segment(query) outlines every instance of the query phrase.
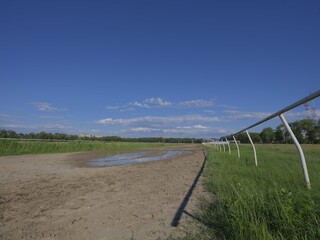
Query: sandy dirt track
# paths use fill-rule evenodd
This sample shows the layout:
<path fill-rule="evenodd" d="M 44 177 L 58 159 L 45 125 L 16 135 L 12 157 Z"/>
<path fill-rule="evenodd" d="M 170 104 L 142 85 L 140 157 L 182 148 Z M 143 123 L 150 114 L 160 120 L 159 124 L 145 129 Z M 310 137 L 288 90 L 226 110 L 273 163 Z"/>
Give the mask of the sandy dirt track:
<path fill-rule="evenodd" d="M 88 168 L 85 161 L 103 153 L 79 153 L 32 155 L 0 157 L 0 239 L 110 239 L 165 239 L 170 236 L 180 236 L 190 229 L 191 218 L 185 214 L 183 214 L 178 227 L 171 227 L 171 223 L 180 205 L 198 173 L 204 160 L 204 156 L 200 145 L 192 145 L 178 148 L 194 151 L 193 153 L 159 161 L 134 165 Z M 200 180 L 186 208 L 189 213 L 193 213 L 196 207 L 197 198 L 203 194 Z"/>

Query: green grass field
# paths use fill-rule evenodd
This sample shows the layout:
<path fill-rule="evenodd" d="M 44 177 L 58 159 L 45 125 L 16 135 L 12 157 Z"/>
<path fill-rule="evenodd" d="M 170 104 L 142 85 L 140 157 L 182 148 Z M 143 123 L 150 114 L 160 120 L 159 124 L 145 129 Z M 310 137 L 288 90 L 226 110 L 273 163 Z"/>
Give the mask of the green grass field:
<path fill-rule="evenodd" d="M 232 154 L 221 152 L 217 149 L 208 146 L 208 160 L 205 173 L 205 185 L 208 191 L 214 195 L 213 200 L 209 201 L 203 200 L 198 215 L 208 226 L 201 236 L 189 236 L 185 239 L 209 239 L 217 237 L 219 239 L 241 239 L 245 240 L 270 239 L 320 239 L 320 145 L 306 145 L 302 146 L 304 150 L 309 172 L 312 190 L 306 189 L 297 151 L 294 145 L 257 145 L 258 167 L 254 165 L 253 151 L 250 145 L 240 145 L 241 159 L 237 158 L 235 145 L 231 144 Z"/>
<path fill-rule="evenodd" d="M 167 146 L 171 144 L 159 143 L 134 143 L 112 142 L 84 141 L 60 142 L 33 141 L 2 140 L 0 140 L 0 156 L 18 155 L 25 154 L 31 154 L 54 153 L 74 152 L 85 151 L 97 151 L 121 149 L 133 149 L 155 147 Z"/>

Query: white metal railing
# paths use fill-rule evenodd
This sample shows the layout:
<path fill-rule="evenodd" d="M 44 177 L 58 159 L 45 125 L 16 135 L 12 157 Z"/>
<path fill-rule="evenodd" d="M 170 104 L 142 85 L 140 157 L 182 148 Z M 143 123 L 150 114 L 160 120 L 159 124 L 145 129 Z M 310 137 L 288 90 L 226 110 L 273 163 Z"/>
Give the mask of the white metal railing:
<path fill-rule="evenodd" d="M 311 189 L 310 181 L 307 167 L 304 154 L 300 144 L 292 131 L 283 114 L 284 113 L 303 104 L 320 96 L 320 90 L 319 90 L 296 102 L 265 118 L 233 134 L 232 135 L 237 147 L 238 154 L 238 158 L 240 158 L 240 152 L 235 135 L 245 131 L 253 148 L 255 163 L 256 166 L 258 166 L 257 157 L 255 147 L 253 142 L 248 131 L 250 129 L 261 124 L 278 116 L 281 120 L 294 142 L 299 154 L 301 166 L 303 171 L 305 183 L 308 189 Z"/>

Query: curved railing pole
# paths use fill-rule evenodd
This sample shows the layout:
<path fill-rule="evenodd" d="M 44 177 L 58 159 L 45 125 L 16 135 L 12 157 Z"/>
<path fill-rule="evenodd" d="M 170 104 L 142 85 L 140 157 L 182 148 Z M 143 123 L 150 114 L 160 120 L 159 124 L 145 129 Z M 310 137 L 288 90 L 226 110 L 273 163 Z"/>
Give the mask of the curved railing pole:
<path fill-rule="evenodd" d="M 240 150 L 236 139 L 234 135 L 233 138 L 235 142 L 237 149 L 238 158 L 240 159 Z"/>
<path fill-rule="evenodd" d="M 224 153 L 226 151 L 225 146 L 225 144 L 223 140 L 221 138 L 221 144 L 222 142 Z"/>
<path fill-rule="evenodd" d="M 226 137 L 225 140 L 228 146 L 228 151 L 230 156 L 231 154 L 231 150 L 229 142 Z"/>
<path fill-rule="evenodd" d="M 320 90 L 315 91 L 317 92 L 312 93 L 308 96 L 299 100 L 296 102 L 282 109 L 263 119 L 233 134 L 233 135 L 237 135 L 239 133 L 246 131 L 249 139 L 253 148 L 255 157 L 255 163 L 257 167 L 257 160 L 255 148 L 252 141 L 250 136 L 247 130 L 251 129 L 261 124 L 274 118 L 279 116 L 286 127 L 292 138 L 295 143 L 296 147 L 298 151 L 299 152 L 301 165 L 303 170 L 304 178 L 307 188 L 311 188 L 309 177 L 304 155 L 301 147 L 299 143 L 295 137 L 291 129 L 283 115 L 283 113 L 288 112 L 288 111 L 308 102 L 318 97 L 320 97 Z"/>
<path fill-rule="evenodd" d="M 294 142 L 297 149 L 300 157 L 300 161 L 302 168 L 304 176 L 304 180 L 306 185 L 308 189 L 311 189 L 310 181 L 307 167 L 304 154 L 300 144 L 296 138 L 290 127 L 285 118 L 283 114 L 278 115 L 289 133 L 291 137 Z"/>
<path fill-rule="evenodd" d="M 255 163 L 255 165 L 258 166 L 257 158 L 256 151 L 254 144 L 252 140 L 248 131 L 246 129 L 246 133 L 253 148 Z"/>

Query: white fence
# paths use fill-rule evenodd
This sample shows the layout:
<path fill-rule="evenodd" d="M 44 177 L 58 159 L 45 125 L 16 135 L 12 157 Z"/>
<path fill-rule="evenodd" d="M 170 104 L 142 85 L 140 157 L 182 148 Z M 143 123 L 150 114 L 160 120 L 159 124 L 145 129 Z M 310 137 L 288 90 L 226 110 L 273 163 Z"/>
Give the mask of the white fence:
<path fill-rule="evenodd" d="M 282 114 L 316 98 L 320 96 L 320 90 L 317 91 L 302 99 L 292 104 L 273 114 L 261 120 L 256 123 L 249 126 L 233 134 L 232 135 L 237 147 L 238 154 L 238 158 L 240 158 L 240 152 L 238 144 L 235 136 L 240 133 L 245 132 L 247 132 L 246 133 L 253 148 L 255 163 L 256 166 L 258 166 L 257 156 L 255 147 L 253 142 L 248 131 L 250 129 L 276 117 L 279 117 L 287 130 L 289 133 L 291 137 L 294 142 L 299 154 L 301 165 L 304 176 L 304 180 L 307 188 L 311 189 L 310 181 L 307 167 L 304 154 L 300 144 L 291 129 L 284 115 Z M 226 144 L 228 144 L 229 148 L 229 154 L 230 152 L 230 148 L 229 143 L 226 138 L 224 142 L 223 139 L 220 143 L 224 146 Z"/>

